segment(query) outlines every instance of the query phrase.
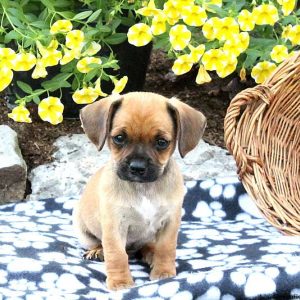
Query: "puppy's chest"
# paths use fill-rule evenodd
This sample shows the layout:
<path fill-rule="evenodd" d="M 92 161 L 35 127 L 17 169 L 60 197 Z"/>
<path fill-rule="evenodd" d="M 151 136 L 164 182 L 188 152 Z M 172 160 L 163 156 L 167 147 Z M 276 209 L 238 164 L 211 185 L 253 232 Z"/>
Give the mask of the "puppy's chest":
<path fill-rule="evenodd" d="M 155 199 L 148 198 L 143 195 L 140 200 L 130 209 L 130 217 L 128 220 L 128 225 L 127 244 L 138 243 L 145 243 L 149 242 L 154 239 L 156 234 L 166 223 L 169 219 L 170 215 L 170 207 L 161 203 Z"/>

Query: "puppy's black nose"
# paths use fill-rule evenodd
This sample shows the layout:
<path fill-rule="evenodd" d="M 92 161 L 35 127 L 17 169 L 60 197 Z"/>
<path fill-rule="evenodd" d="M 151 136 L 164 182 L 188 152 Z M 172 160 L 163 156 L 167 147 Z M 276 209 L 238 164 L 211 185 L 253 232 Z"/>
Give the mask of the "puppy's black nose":
<path fill-rule="evenodd" d="M 145 173 L 147 165 L 147 162 L 143 159 L 138 158 L 136 159 L 132 159 L 129 164 L 129 168 L 131 173 L 133 174 L 137 174 L 142 175 Z"/>

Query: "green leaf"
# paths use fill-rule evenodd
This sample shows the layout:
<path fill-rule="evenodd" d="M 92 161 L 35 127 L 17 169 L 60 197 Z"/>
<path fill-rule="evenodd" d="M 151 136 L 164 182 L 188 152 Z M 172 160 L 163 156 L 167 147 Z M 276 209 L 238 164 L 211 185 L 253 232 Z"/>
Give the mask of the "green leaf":
<path fill-rule="evenodd" d="M 99 71 L 98 69 L 94 69 L 90 71 L 89 71 L 85 77 L 85 81 L 88 82 L 93 79 L 97 74 L 98 76 Z"/>
<path fill-rule="evenodd" d="M 71 19 L 73 20 L 82 20 L 87 18 L 94 12 L 90 10 L 88 11 L 84 11 L 77 14 Z"/>
<path fill-rule="evenodd" d="M 98 26 L 96 28 L 100 31 L 98 32 L 109 33 L 113 30 L 108 26 L 104 25 L 103 25 Z"/>
<path fill-rule="evenodd" d="M 21 40 L 22 38 L 21 34 L 20 34 L 14 30 L 11 31 L 7 34 L 5 36 L 5 43 L 9 43 L 10 41 L 14 39 L 15 40 Z"/>
<path fill-rule="evenodd" d="M 19 19 L 19 20 L 24 21 L 25 17 L 24 19 L 24 14 L 19 10 L 15 8 L 8 8 L 7 11 L 7 13 L 8 11 L 10 15 L 14 16 Z"/>
<path fill-rule="evenodd" d="M 74 79 L 73 79 L 71 87 L 73 91 L 77 90 L 79 86 L 78 85 L 78 81 L 75 76 Z"/>
<path fill-rule="evenodd" d="M 53 1 L 47 0 L 41 0 L 42 3 L 48 8 L 53 11 L 55 11 L 53 3 L 50 3 Z"/>
<path fill-rule="evenodd" d="M 38 105 L 40 102 L 40 98 L 38 96 L 34 96 L 32 99 L 34 102 L 35 103 Z"/>
<path fill-rule="evenodd" d="M 62 11 L 64 12 L 59 12 L 59 13 L 63 18 L 68 19 L 72 19 L 75 15 L 73 12 L 69 11 Z"/>
<path fill-rule="evenodd" d="M 69 87 L 72 85 L 66 80 L 73 74 L 71 73 L 61 73 L 57 75 L 50 80 L 46 81 L 41 84 L 43 88 L 48 90 L 51 91 L 57 90 L 57 89 L 65 87 Z"/>
<path fill-rule="evenodd" d="M 43 28 L 47 28 L 46 25 L 45 21 L 39 20 L 40 21 L 35 21 L 29 24 L 32 26 L 40 29 Z"/>
<path fill-rule="evenodd" d="M 25 41 L 23 45 L 24 48 L 27 48 L 35 44 L 35 41 L 33 40 L 28 39 L 26 40 Z"/>
<path fill-rule="evenodd" d="M 14 16 L 10 15 L 10 19 L 14 25 L 15 26 L 17 26 L 19 28 L 24 28 L 24 24 L 19 20 L 20 19 Z"/>
<path fill-rule="evenodd" d="M 91 14 L 87 21 L 87 23 L 89 23 L 95 21 L 98 17 L 102 11 L 102 9 L 99 9 L 97 10 Z"/>
<path fill-rule="evenodd" d="M 43 88 L 49 90 L 51 92 L 52 92 L 60 88 L 64 88 L 71 87 L 71 84 L 69 82 L 65 81 L 56 81 L 52 82 L 50 79 L 50 81 L 46 81 L 41 84 Z"/>
<path fill-rule="evenodd" d="M 291 24 L 293 25 L 297 24 L 297 17 L 293 15 L 290 15 L 285 17 L 280 21 L 282 21 L 282 25 L 287 25 Z"/>
<path fill-rule="evenodd" d="M 261 51 L 260 51 L 253 49 L 248 49 L 246 52 L 247 57 L 246 58 L 244 64 L 245 68 L 248 69 L 254 65 L 257 60 L 261 55 L 262 54 Z"/>
<path fill-rule="evenodd" d="M 114 19 L 113 19 L 110 25 L 112 31 L 115 31 L 120 24 L 121 24 L 121 20 L 116 18 Z"/>
<path fill-rule="evenodd" d="M 122 24 L 129 27 L 133 26 L 135 24 L 135 20 L 131 18 L 126 17 L 122 17 L 121 20 L 121 24 Z"/>
<path fill-rule="evenodd" d="M 64 81 L 68 79 L 72 74 L 73 73 L 59 73 L 59 74 L 55 76 L 50 80 L 53 81 Z"/>
<path fill-rule="evenodd" d="M 119 44 L 123 42 L 127 39 L 127 35 L 124 33 L 116 33 L 112 35 L 105 38 L 105 42 L 107 42 L 109 44 L 114 45 Z"/>
<path fill-rule="evenodd" d="M 277 40 L 276 39 L 258 38 L 251 37 L 250 44 L 249 48 L 251 49 L 255 47 L 259 49 L 265 49 L 266 47 L 275 46 L 277 44 Z"/>
<path fill-rule="evenodd" d="M 32 89 L 28 84 L 21 81 L 17 81 L 17 84 L 19 88 L 23 91 L 28 94 L 30 94 L 34 91 Z"/>

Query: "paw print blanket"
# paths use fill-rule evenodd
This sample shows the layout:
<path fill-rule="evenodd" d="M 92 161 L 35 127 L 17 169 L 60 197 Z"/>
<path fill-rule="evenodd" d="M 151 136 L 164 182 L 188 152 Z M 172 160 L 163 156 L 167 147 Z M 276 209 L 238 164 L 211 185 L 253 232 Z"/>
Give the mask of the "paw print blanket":
<path fill-rule="evenodd" d="M 80 247 L 73 231 L 71 220 L 71 212 L 77 197 L 51 199 L 0 206 L 0 299 L 75 299 L 171 299 L 175 300 L 206 299 L 220 299 L 224 300 L 262 298 L 290 299 L 300 297 L 300 237 L 284 236 L 263 219 L 252 201 L 236 178 L 219 178 L 212 180 L 186 182 L 186 193 L 183 210 L 177 250 L 177 277 L 156 281 L 149 281 L 149 267 L 133 257 L 130 261 L 130 267 L 136 286 L 124 291 L 111 292 L 106 289 L 104 262 L 84 260 L 82 256 L 84 252 Z"/>

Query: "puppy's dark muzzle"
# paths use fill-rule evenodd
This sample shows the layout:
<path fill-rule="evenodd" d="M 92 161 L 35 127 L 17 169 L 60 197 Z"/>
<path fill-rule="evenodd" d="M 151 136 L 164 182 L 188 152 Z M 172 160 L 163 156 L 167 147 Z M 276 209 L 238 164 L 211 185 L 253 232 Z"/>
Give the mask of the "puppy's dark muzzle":
<path fill-rule="evenodd" d="M 152 182 L 156 180 L 160 174 L 159 167 L 150 162 L 150 160 L 146 158 L 132 158 L 120 163 L 117 173 L 119 177 L 123 180 L 125 180 L 133 182 Z"/>
<path fill-rule="evenodd" d="M 139 175 L 141 176 L 145 174 L 147 167 L 147 162 L 143 159 L 132 159 L 129 164 L 129 171 L 130 171 L 132 175 Z"/>

